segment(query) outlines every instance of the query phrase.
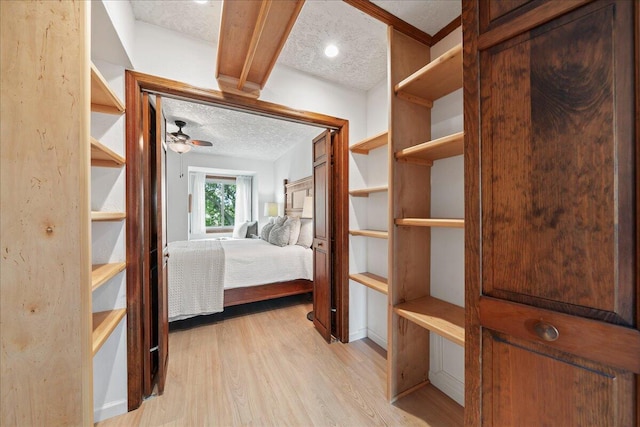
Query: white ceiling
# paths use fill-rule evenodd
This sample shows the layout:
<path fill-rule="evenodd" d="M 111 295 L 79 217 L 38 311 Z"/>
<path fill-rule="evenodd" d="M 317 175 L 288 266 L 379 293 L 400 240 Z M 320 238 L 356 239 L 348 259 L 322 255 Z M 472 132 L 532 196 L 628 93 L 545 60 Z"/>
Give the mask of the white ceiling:
<path fill-rule="evenodd" d="M 301 143 L 311 144 L 312 139 L 322 132 L 321 128 L 286 121 L 212 106 L 168 98 L 163 98 L 163 109 L 167 122 L 167 132 L 175 132 L 179 128 L 173 123 L 177 120 L 184 120 L 187 124 L 182 130 L 193 139 L 208 141 L 212 143 L 213 147 L 204 147 L 194 146 L 192 152 L 273 161 L 295 145 Z"/>
<path fill-rule="evenodd" d="M 278 63 L 354 89 L 369 90 L 386 77 L 386 25 L 341 1 L 333 0 L 306 0 L 300 14 L 278 59 Z M 188 125 L 182 130 L 193 138 L 211 141 L 215 146 L 211 148 L 194 147 L 194 151 L 221 155 L 274 160 L 300 141 L 309 141 L 320 132 L 318 128 L 197 104 L 174 100 L 166 100 L 164 106 L 168 121 L 184 120 Z M 217 43 L 222 1 L 212 0 L 205 4 L 199 4 L 189 0 L 130 0 L 136 20 L 164 27 L 212 43 Z M 372 0 L 377 5 L 429 34 L 433 35 L 461 13 L 461 0 Z M 327 58 L 323 52 L 327 43 L 334 43 L 340 48 L 340 54 L 334 58 Z M 176 131 L 174 125 L 167 130 Z"/>

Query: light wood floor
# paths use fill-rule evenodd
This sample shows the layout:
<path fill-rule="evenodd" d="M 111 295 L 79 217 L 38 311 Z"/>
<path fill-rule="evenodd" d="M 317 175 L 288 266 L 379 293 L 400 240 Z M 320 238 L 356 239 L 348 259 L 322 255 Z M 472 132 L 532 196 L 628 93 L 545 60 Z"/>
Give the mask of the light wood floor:
<path fill-rule="evenodd" d="M 386 363 L 383 349 L 367 339 L 345 344 L 340 343 L 326 344 L 305 316 L 312 306 L 305 295 L 226 310 L 215 322 L 170 333 L 168 374 L 164 395 L 146 400 L 138 410 L 98 423 L 99 427 L 118 426 L 232 426 L 238 425 L 314 426 L 368 426 L 375 425 L 458 426 L 463 424 L 461 408 L 432 386 L 422 388 L 392 405 L 387 402 L 385 395 L 386 381 L 385 377 Z"/>

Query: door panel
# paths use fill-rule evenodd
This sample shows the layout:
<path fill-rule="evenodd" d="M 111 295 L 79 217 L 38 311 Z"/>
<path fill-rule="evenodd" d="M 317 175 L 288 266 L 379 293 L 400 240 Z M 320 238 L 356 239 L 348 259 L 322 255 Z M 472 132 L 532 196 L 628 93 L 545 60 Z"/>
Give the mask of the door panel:
<path fill-rule="evenodd" d="M 492 30 L 480 36 L 478 23 L 491 15 L 487 8 L 497 2 L 463 1 L 465 129 L 465 227 L 467 306 L 465 418 L 468 425 L 505 426 L 522 425 L 629 426 L 638 424 L 638 374 L 640 370 L 640 334 L 638 330 L 637 223 L 638 166 L 637 131 L 634 127 L 637 87 L 638 2 L 608 0 L 579 3 L 544 1 L 512 2 L 513 12 L 496 12 Z M 525 14 L 533 19 L 526 26 L 522 18 Z"/>
<path fill-rule="evenodd" d="M 166 233 L 167 228 L 166 217 L 166 146 L 164 140 L 166 120 L 162 111 L 162 97 L 156 94 L 156 109 L 157 113 L 156 126 L 156 163 L 155 172 L 156 178 L 155 182 L 156 206 L 155 210 L 157 217 L 157 238 L 156 242 L 157 250 L 158 279 L 157 284 L 158 311 L 157 315 L 158 333 L 158 367 L 157 382 L 159 395 L 163 394 L 166 378 L 168 359 L 168 294 L 167 289 L 168 281 L 167 258 L 168 253 Z"/>
<path fill-rule="evenodd" d="M 332 308 L 332 278 L 331 217 L 331 132 L 327 130 L 313 140 L 314 198 L 314 235 L 313 248 L 314 270 L 314 291 L 313 295 L 314 307 L 314 326 L 327 341 L 331 341 L 332 324 L 331 320 Z"/>
<path fill-rule="evenodd" d="M 634 418 L 633 407 L 628 404 L 628 400 L 634 393 L 634 374 L 555 351 L 485 329 L 483 333 L 483 379 L 485 387 L 483 415 L 485 425 L 502 426 L 534 425 L 539 426 L 632 426 Z M 536 372 L 536 376 L 522 375 L 522 366 L 529 372 Z"/>
<path fill-rule="evenodd" d="M 618 55 L 632 55 L 632 47 L 616 53 L 615 37 L 630 37 L 631 25 L 622 25 L 619 13 L 617 21 L 613 3 L 587 13 L 580 11 L 531 31 L 529 35 L 501 44 L 481 54 L 482 109 L 487 112 L 484 120 L 482 165 L 483 187 L 483 293 L 629 325 L 633 325 L 633 258 L 628 256 L 633 246 L 633 211 L 621 208 L 631 206 L 633 193 L 633 139 L 630 133 L 615 125 L 617 120 L 630 125 L 634 99 L 628 95 L 633 73 L 616 73 Z"/>

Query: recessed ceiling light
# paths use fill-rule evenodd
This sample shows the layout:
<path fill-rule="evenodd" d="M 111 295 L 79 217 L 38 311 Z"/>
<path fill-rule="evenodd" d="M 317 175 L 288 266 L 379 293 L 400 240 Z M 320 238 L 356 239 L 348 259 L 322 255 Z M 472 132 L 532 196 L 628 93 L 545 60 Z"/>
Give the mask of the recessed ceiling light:
<path fill-rule="evenodd" d="M 336 45 L 330 44 L 328 45 L 327 45 L 324 51 L 324 52 L 327 57 L 332 58 L 338 55 L 339 51 L 339 50 Z"/>
<path fill-rule="evenodd" d="M 208 3 L 209 0 L 193 0 L 197 3 L 200 4 L 204 4 Z"/>

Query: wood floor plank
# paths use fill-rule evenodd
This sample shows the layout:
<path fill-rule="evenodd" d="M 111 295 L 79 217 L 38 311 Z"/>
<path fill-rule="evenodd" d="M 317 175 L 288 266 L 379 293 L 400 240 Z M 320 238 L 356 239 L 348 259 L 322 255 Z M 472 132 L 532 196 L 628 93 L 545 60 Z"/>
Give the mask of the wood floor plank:
<path fill-rule="evenodd" d="M 281 426 L 337 425 L 342 426 L 378 425 L 459 426 L 463 424 L 460 408 L 432 386 L 425 387 L 391 405 L 386 401 L 386 353 L 370 340 L 361 340 L 346 344 L 339 343 L 327 344 L 306 319 L 306 314 L 312 307 L 306 296 L 294 296 L 270 302 L 264 302 L 226 309 L 224 313 L 172 326 L 169 338 L 169 365 L 164 395 L 147 399 L 138 410 L 95 424 L 100 427 L 125 426 L 199 426 L 203 425 L 232 426 L 240 425 Z"/>

